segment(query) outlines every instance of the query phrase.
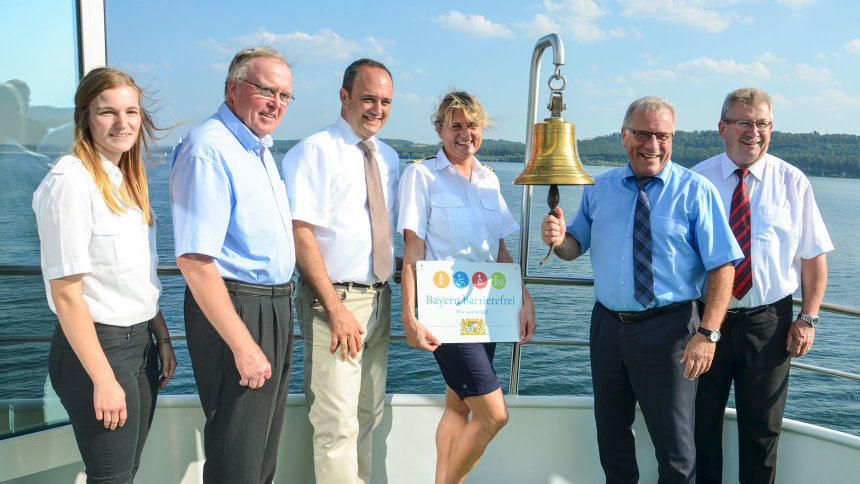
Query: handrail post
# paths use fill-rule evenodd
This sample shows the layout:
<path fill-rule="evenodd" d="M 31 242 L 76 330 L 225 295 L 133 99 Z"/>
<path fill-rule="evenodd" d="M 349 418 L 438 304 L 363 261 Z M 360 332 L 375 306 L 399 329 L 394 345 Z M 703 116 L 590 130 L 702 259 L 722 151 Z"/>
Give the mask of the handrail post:
<path fill-rule="evenodd" d="M 559 66 L 564 64 L 564 48 L 560 35 L 553 33 L 540 38 L 536 43 L 531 62 L 526 133 L 526 138 L 524 158 L 524 166 L 527 166 L 533 145 L 534 126 L 537 122 L 538 84 L 538 78 L 545 48 L 552 47 L 554 65 Z M 524 282 L 528 273 L 528 265 L 529 229 L 532 189 L 532 185 L 524 185 L 521 216 L 521 228 L 519 250 L 519 260 L 521 275 Z M 512 347 L 509 390 L 509 395 L 518 395 L 518 383 L 521 355 L 521 345 L 516 343 Z"/>

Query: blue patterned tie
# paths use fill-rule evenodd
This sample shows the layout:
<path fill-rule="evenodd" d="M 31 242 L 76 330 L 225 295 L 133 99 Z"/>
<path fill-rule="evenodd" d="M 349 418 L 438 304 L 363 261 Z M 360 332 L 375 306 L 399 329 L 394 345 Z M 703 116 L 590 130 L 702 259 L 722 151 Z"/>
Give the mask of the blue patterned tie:
<path fill-rule="evenodd" d="M 652 245 L 650 219 L 650 203 L 645 188 L 654 179 L 650 177 L 638 177 L 636 181 L 638 185 L 638 193 L 634 217 L 633 240 L 634 273 L 635 285 L 635 299 L 646 308 L 654 299 L 654 279 L 652 257 Z"/>

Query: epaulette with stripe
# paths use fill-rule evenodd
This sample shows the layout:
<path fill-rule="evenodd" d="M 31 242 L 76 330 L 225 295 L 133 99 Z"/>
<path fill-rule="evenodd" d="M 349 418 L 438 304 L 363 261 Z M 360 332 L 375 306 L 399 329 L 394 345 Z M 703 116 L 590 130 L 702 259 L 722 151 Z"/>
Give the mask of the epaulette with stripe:
<path fill-rule="evenodd" d="M 409 164 L 420 163 L 431 159 L 435 159 L 436 157 L 435 155 L 429 157 L 418 159 L 407 162 Z"/>
<path fill-rule="evenodd" d="M 492 172 L 495 170 L 488 165 L 484 163 L 481 163 L 481 165 L 485 167 L 487 169 Z"/>

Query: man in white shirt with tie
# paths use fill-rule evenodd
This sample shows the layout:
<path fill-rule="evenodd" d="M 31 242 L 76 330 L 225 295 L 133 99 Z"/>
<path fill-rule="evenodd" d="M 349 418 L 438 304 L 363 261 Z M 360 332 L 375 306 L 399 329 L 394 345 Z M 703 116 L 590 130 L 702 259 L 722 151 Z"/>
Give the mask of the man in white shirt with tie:
<path fill-rule="evenodd" d="M 299 281 L 295 303 L 304 343 L 304 383 L 311 423 L 314 428 L 314 466 L 317 483 L 369 483 L 371 472 L 372 429 L 380 422 L 384 403 L 390 324 L 391 290 L 387 282 L 394 271 L 393 242 L 395 205 L 399 175 L 399 157 L 393 149 L 374 136 L 387 120 L 393 95 L 392 77 L 384 64 L 368 59 L 359 59 L 346 69 L 340 95 L 342 104 L 341 115 L 334 124 L 304 139 L 287 153 L 283 161 L 283 174 L 291 204 Z"/>
<path fill-rule="evenodd" d="M 774 483 L 778 442 L 787 393 L 790 358 L 805 355 L 811 348 L 827 278 L 826 255 L 833 247 L 816 204 L 809 181 L 799 169 L 767 153 L 773 125 L 771 97 L 760 89 L 744 88 L 729 93 L 724 102 L 718 128 L 726 146 L 726 152 L 702 162 L 691 169 L 710 179 L 719 192 L 734 233 L 746 258 L 736 266 L 733 293 L 710 370 L 700 377 L 696 402 L 697 483 L 722 483 L 722 434 L 723 418 L 731 386 L 734 381 L 739 443 L 739 483 Z M 792 296 L 799 286 L 802 293 L 802 305 L 798 315 L 793 310 Z"/>

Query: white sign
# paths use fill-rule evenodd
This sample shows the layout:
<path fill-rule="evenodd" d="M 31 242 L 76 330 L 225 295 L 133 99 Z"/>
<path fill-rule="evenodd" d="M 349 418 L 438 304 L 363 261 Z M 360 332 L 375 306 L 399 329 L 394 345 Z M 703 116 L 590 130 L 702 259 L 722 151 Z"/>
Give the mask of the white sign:
<path fill-rule="evenodd" d="M 418 318 L 441 343 L 488 342 L 519 342 L 519 315 L 522 304 L 522 294 L 520 270 L 517 264 L 507 263 L 445 261 L 417 261 L 417 292 Z"/>

